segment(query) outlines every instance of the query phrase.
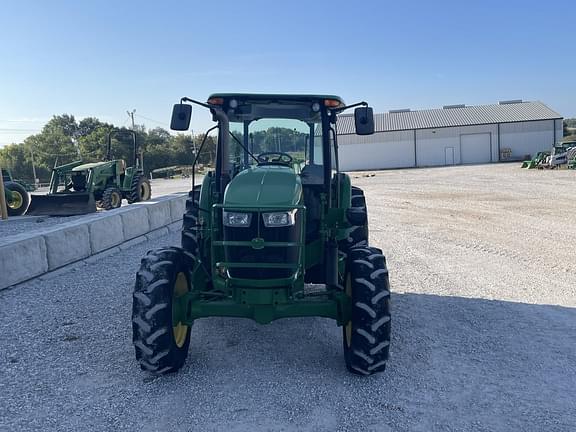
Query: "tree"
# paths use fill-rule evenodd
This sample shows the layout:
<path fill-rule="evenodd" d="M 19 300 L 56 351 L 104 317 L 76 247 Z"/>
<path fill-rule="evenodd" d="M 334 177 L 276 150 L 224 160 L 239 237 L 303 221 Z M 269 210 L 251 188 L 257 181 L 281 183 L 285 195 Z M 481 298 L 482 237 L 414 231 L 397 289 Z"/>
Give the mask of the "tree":
<path fill-rule="evenodd" d="M 73 115 L 63 114 L 58 116 L 53 116 L 51 120 L 44 126 L 42 130 L 42 134 L 59 134 L 63 135 L 67 137 L 74 138 L 77 136 L 79 127 Z"/>
<path fill-rule="evenodd" d="M 52 168 L 56 165 L 61 165 L 80 159 L 87 162 L 102 161 L 106 153 L 107 135 L 114 130 L 128 132 L 127 128 L 117 128 L 94 117 L 86 117 L 78 123 L 73 115 L 63 114 L 52 117 L 39 134 L 29 136 L 23 143 L 11 145 L 0 149 L 0 162 L 4 166 L 11 168 L 14 176 L 26 179 L 32 179 L 31 151 L 33 152 L 37 174 L 42 182 L 48 182 Z M 141 125 L 136 125 L 134 129 L 137 136 L 137 142 L 144 152 L 144 167 L 146 174 L 153 169 L 176 165 L 191 165 L 194 159 L 194 149 L 199 148 L 204 136 L 184 134 L 173 136 L 164 128 L 155 128 L 148 131 Z M 119 133 L 112 141 L 112 156 L 116 159 L 124 159 L 130 166 L 133 155 L 133 144 L 130 134 Z M 209 136 L 199 157 L 199 164 L 213 164 L 216 152 L 216 140 L 214 136 Z"/>
<path fill-rule="evenodd" d="M 32 165 L 31 162 L 30 155 L 26 150 L 25 146 L 17 144 L 11 144 L 0 149 L 0 165 L 4 168 L 9 168 L 14 178 L 24 179 L 29 180 L 33 179 Z"/>
<path fill-rule="evenodd" d="M 569 119 L 564 119 L 563 124 L 563 135 L 564 137 L 574 135 L 576 135 L 576 118 L 567 118 Z"/>
<path fill-rule="evenodd" d="M 109 125 L 103 123 L 94 129 L 88 134 L 79 138 L 78 143 L 80 148 L 80 152 L 83 158 L 88 161 L 99 161 L 104 159 L 106 151 L 106 146 L 108 133 L 114 129 L 113 125 Z"/>
<path fill-rule="evenodd" d="M 81 137 L 90 135 L 97 130 L 103 128 L 109 130 L 115 127 L 110 124 L 102 122 L 98 119 L 94 117 L 85 117 L 78 125 L 77 132 L 77 136 Z"/>

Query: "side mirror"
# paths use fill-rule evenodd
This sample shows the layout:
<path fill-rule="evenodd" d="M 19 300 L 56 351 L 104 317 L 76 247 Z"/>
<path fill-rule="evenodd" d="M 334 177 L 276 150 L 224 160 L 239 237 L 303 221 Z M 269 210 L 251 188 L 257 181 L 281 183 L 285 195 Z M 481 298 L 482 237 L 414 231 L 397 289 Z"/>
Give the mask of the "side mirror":
<path fill-rule="evenodd" d="M 373 109 L 370 107 L 359 107 L 354 110 L 355 125 L 356 135 L 370 135 L 374 133 L 374 122 Z"/>
<path fill-rule="evenodd" d="M 182 131 L 188 130 L 190 124 L 192 112 L 192 106 L 188 104 L 175 104 L 173 109 L 170 128 L 173 130 Z"/>

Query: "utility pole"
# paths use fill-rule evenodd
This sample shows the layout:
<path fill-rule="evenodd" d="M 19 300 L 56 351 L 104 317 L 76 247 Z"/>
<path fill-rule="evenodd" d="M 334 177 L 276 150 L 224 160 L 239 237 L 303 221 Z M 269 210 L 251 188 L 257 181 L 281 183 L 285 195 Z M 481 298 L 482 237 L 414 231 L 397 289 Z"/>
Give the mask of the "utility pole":
<path fill-rule="evenodd" d="M 132 124 L 132 129 L 133 131 L 135 130 L 134 115 L 135 111 L 136 113 L 136 109 L 131 110 L 133 111 L 127 111 L 128 116 L 131 118 Z"/>
<path fill-rule="evenodd" d="M 34 183 L 37 188 L 38 186 L 39 180 L 37 177 L 35 166 L 33 149 L 33 145 L 32 143 L 30 147 L 31 159 L 32 167 L 33 171 Z"/>

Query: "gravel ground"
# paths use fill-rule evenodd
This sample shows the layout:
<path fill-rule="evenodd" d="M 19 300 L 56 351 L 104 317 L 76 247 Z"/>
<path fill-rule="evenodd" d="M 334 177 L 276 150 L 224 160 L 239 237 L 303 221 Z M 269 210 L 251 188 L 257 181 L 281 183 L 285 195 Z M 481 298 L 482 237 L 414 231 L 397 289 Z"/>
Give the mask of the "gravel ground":
<path fill-rule="evenodd" d="M 59 224 L 76 220 L 85 216 L 73 216 L 69 217 L 29 216 L 24 215 L 19 217 L 12 217 L 5 221 L 0 221 L 0 245 L 11 241 L 9 237 L 23 233 L 28 233 L 47 229 Z M 191 184 L 191 179 L 153 179 L 151 183 L 153 198 L 177 192 L 186 192 L 190 190 Z M 47 187 L 32 193 L 36 194 L 48 193 Z M 202 176 L 198 175 L 196 180 L 201 182 Z M 128 205 L 127 201 L 123 199 L 123 206 Z"/>
<path fill-rule="evenodd" d="M 263 327 L 248 320 L 213 318 L 198 321 L 193 328 L 191 351 L 186 366 L 176 375 L 154 378 L 138 370 L 132 349 L 130 316 L 132 280 L 141 256 L 149 249 L 178 242 L 177 234 L 140 244 L 130 250 L 69 271 L 46 281 L 34 280 L 0 295 L 0 431 L 119 431 L 249 431 L 576 431 L 576 294 L 575 203 L 572 199 L 576 175 L 568 172 L 523 171 L 511 165 L 496 165 L 379 172 L 373 174 L 353 173 L 354 182 L 365 189 L 370 213 L 371 242 L 387 252 L 393 292 L 393 339 L 389 367 L 384 374 L 367 378 L 350 376 L 343 365 L 340 330 L 331 321 L 317 318 L 282 320 Z"/>

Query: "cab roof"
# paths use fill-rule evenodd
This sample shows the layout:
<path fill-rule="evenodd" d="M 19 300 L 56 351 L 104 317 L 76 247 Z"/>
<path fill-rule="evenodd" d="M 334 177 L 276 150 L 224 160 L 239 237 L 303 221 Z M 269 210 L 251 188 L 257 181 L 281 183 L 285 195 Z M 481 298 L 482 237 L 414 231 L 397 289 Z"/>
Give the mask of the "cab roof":
<path fill-rule="evenodd" d="M 300 94 L 275 94 L 253 93 L 215 93 L 210 95 L 208 99 L 215 98 L 219 98 L 230 99 L 234 98 L 241 99 L 247 99 L 253 101 L 284 101 L 313 102 L 327 99 L 338 100 L 343 107 L 345 104 L 343 99 L 335 95 L 322 95 Z"/>

